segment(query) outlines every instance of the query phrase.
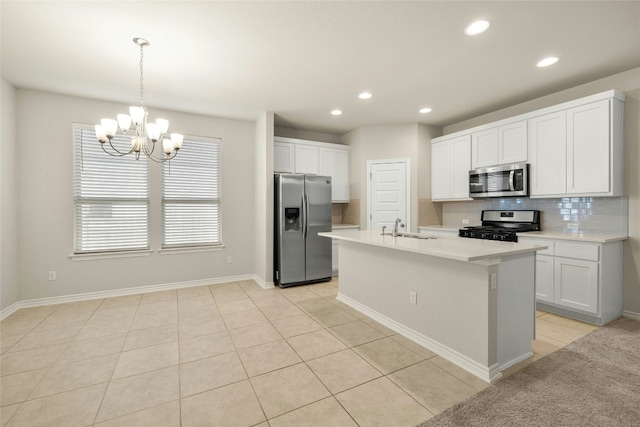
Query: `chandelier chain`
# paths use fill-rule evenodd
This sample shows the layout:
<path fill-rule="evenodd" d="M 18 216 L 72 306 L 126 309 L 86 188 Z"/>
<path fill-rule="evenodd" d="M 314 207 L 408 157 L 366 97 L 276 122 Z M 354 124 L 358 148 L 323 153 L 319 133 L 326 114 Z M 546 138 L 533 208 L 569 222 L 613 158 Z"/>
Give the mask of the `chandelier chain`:
<path fill-rule="evenodd" d="M 139 65 L 140 69 L 140 103 L 143 108 L 144 106 L 144 97 L 143 76 L 143 52 L 144 44 L 140 44 L 140 61 Z"/>

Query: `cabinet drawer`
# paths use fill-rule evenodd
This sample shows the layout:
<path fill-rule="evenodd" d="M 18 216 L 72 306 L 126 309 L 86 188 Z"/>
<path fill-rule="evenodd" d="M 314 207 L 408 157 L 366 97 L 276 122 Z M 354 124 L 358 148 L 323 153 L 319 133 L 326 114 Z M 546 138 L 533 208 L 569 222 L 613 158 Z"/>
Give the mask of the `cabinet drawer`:
<path fill-rule="evenodd" d="M 594 261 L 599 261 L 599 245 L 574 243 L 560 242 L 555 242 L 555 256 Z"/>
<path fill-rule="evenodd" d="M 518 242 L 523 243 L 535 245 L 546 246 L 549 248 L 543 250 L 537 251 L 537 255 L 545 255 L 554 256 L 554 246 L 555 242 L 550 240 L 524 238 L 518 237 Z"/>

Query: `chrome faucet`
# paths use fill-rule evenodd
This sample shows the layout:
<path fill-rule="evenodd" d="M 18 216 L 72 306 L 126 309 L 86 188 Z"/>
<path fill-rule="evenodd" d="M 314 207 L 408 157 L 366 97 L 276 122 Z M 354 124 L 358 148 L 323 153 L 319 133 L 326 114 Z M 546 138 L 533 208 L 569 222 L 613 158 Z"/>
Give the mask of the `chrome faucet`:
<path fill-rule="evenodd" d="M 400 227 L 404 227 L 404 224 L 401 223 L 402 220 L 398 218 L 397 218 L 394 223 L 392 231 L 392 235 L 393 237 L 397 237 L 398 235 L 398 227 L 400 224 Z"/>

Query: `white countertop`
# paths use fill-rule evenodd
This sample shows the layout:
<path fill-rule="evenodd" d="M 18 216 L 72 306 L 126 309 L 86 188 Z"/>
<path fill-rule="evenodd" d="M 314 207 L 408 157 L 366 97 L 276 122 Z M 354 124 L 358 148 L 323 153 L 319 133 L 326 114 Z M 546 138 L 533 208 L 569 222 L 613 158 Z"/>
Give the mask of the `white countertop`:
<path fill-rule="evenodd" d="M 342 230 L 329 233 L 318 233 L 319 236 L 397 250 L 468 262 L 483 260 L 493 260 L 512 255 L 533 252 L 547 248 L 547 246 L 522 243 L 500 242 L 486 240 L 449 238 L 419 239 L 403 237 L 382 236 L 380 231 L 366 230 L 362 231 L 352 230 Z"/>
<path fill-rule="evenodd" d="M 332 226 L 332 230 L 352 229 L 359 229 L 360 227 L 359 225 L 345 224 L 333 224 Z"/>
<path fill-rule="evenodd" d="M 567 240 L 580 242 L 605 243 L 627 240 L 629 236 L 618 234 L 592 233 L 567 233 L 559 231 L 535 231 L 533 232 L 524 232 L 518 233 L 518 237 L 527 238 L 562 240 Z M 459 227 L 452 225 L 435 225 L 431 226 L 421 226 L 417 228 L 420 230 L 447 231 L 456 232 L 461 228 L 465 227 L 467 225 L 459 226 Z"/>

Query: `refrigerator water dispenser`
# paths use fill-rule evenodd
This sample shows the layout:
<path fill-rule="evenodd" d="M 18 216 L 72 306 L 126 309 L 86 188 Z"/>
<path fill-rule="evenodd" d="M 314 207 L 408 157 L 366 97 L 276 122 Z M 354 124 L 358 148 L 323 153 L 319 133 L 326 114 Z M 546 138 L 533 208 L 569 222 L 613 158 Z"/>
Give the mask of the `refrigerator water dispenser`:
<path fill-rule="evenodd" d="M 300 231 L 300 208 L 284 208 L 285 212 L 284 214 L 285 218 L 284 225 L 284 231 Z"/>

